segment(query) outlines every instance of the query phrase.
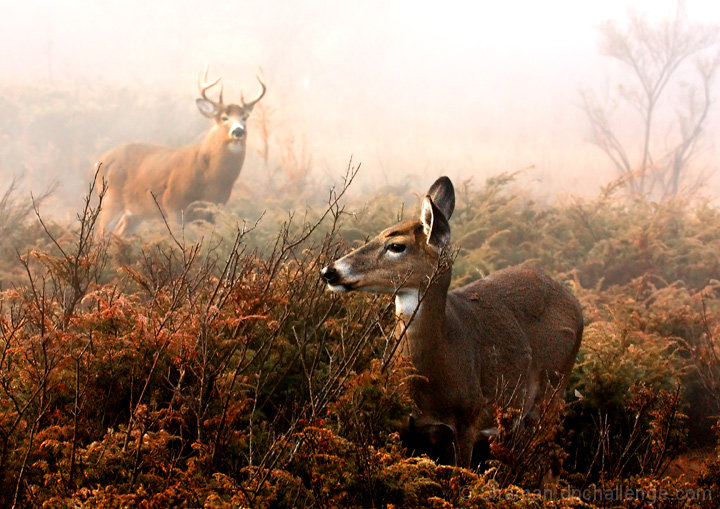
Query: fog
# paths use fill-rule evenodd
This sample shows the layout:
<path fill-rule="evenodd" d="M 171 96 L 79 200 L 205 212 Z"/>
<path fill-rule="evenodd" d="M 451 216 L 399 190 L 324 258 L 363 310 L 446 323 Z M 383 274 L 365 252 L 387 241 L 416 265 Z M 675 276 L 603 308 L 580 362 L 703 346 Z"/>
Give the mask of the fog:
<path fill-rule="evenodd" d="M 28 129 L 34 151 L 57 150 L 67 121 L 79 122 L 87 109 L 79 107 L 87 96 L 101 108 L 105 92 L 167 97 L 178 113 L 167 119 L 153 100 L 142 103 L 148 117 L 119 131 L 113 129 L 124 122 L 121 109 L 77 135 L 75 152 L 64 168 L 32 153 L 10 156 L 13 132 L 0 133 L 0 186 L 17 176 L 25 188 L 37 191 L 53 179 L 61 183 L 56 196 L 72 206 L 95 158 L 105 149 L 128 140 L 179 144 L 194 140 L 209 124 L 195 110 L 197 74 L 209 63 L 212 75 L 223 75 L 226 101 L 257 92 L 256 74 L 262 74 L 269 90 L 262 104 L 271 119 L 271 156 L 278 157 L 290 144 L 312 161 L 313 179 L 324 188 L 341 175 L 350 158 L 362 164 L 359 187 L 365 190 L 417 180 L 420 189 L 440 174 L 480 181 L 496 173 L 526 169 L 524 183 L 538 196 L 562 193 L 593 194 L 614 175 L 610 162 L 588 140 L 589 130 L 580 106 L 581 89 L 608 90 L 608 78 L 618 67 L 599 53 L 597 25 L 607 18 L 623 19 L 630 8 L 656 19 L 673 15 L 676 3 L 668 0 L 584 2 L 566 0 L 543 2 L 456 2 L 441 6 L 435 2 L 234 1 L 46 1 L 31 0 L 4 5 L 0 27 L 0 86 L 7 104 L 23 106 L 14 122 L 21 122 L 28 108 L 43 109 L 43 104 L 28 105 L 23 90 L 38 88 L 76 94 L 79 108 L 68 107 L 49 125 Z M 717 149 L 720 104 L 710 112 L 699 164 L 712 167 Z M 263 168 L 256 154 L 261 142 L 251 117 L 248 146 L 249 154 L 239 181 L 256 179 Z M 686 2 L 689 19 L 720 24 L 720 5 L 712 0 Z M 178 118 L 187 114 L 187 124 L 178 129 Z"/>

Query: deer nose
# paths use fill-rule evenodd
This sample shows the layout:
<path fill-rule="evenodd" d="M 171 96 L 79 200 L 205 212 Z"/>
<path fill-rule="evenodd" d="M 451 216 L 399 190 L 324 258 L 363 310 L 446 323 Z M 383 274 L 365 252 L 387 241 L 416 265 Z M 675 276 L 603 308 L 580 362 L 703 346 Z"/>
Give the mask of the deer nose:
<path fill-rule="evenodd" d="M 245 134 L 245 127 L 239 124 L 235 124 L 231 129 L 229 135 L 233 138 L 237 139 L 242 138 Z"/>
<path fill-rule="evenodd" d="M 331 266 L 327 266 L 320 271 L 320 275 L 324 282 L 331 285 L 337 284 L 339 282 L 340 278 L 339 274 L 336 269 Z"/>

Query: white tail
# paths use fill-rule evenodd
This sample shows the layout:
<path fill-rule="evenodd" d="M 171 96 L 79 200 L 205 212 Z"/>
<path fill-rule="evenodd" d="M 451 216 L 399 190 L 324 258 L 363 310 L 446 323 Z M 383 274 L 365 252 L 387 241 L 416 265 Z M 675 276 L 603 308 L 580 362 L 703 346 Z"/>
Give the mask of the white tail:
<path fill-rule="evenodd" d="M 413 385 L 413 395 L 420 414 L 410 417 L 405 434 L 407 444 L 415 444 L 420 451 L 432 454 L 442 462 L 470 466 L 473 445 L 483 439 L 494 425 L 493 406 L 509 404 L 521 410 L 523 417 L 536 417 L 540 403 L 553 394 L 562 394 L 581 342 L 583 327 L 582 311 L 579 302 L 567 289 L 539 271 L 522 267 L 503 270 L 448 293 L 451 277 L 449 257 L 443 256 L 450 241 L 449 219 L 454 211 L 455 197 L 451 180 L 442 176 L 431 187 L 424 199 L 420 219 L 401 222 L 385 230 L 366 244 L 322 269 L 321 276 L 331 290 L 342 292 L 356 290 L 395 295 L 397 323 L 395 334 L 401 340 L 399 352 L 409 357 L 420 376 Z"/>
<path fill-rule="evenodd" d="M 206 70 L 198 84 L 200 95 L 196 102 L 201 113 L 215 122 L 200 143 L 176 149 L 149 144 L 133 143 L 111 149 L 99 158 L 100 174 L 107 180 L 107 191 L 99 219 L 99 233 L 104 234 L 112 232 L 121 236 L 135 233 L 138 225 L 144 219 L 160 217 L 153 194 L 164 213 L 177 220 L 192 202 L 226 203 L 244 162 L 246 146 L 246 122 L 255 104 L 265 95 L 266 87 L 260 78 L 261 91 L 255 99 L 247 103 L 241 98 L 241 104 L 224 104 L 221 84 L 217 102 L 209 99 L 205 93 L 220 82 L 219 78 L 209 83 Z"/>

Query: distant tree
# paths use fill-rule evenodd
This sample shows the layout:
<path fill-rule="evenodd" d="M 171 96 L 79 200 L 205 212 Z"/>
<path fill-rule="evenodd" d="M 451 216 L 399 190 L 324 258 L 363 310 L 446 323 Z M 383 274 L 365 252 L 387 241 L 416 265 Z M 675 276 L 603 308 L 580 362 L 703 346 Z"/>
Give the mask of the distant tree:
<path fill-rule="evenodd" d="M 713 99 L 711 87 L 720 63 L 720 27 L 692 23 L 687 19 L 683 2 L 679 0 L 674 18 L 651 25 L 644 16 L 630 15 L 625 25 L 610 20 L 601 25 L 601 52 L 617 61 L 629 74 L 610 99 L 614 107 L 628 107 L 637 113 L 637 117 L 627 119 L 623 127 L 639 126 L 641 138 L 626 139 L 629 135 L 618 128 L 610 119 L 613 108 L 601 105 L 591 93 L 582 92 L 583 109 L 591 125 L 591 141 L 607 155 L 633 194 L 666 197 L 674 196 L 685 187 L 699 184 L 707 175 L 691 170 L 689 163 L 696 153 Z M 662 117 L 665 105 L 670 105 L 675 117 L 670 120 Z"/>

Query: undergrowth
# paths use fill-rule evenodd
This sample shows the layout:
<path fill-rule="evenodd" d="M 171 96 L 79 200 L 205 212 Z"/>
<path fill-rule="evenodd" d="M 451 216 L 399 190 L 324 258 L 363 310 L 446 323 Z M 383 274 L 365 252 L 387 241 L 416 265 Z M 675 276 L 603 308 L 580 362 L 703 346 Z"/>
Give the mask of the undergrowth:
<path fill-rule="evenodd" d="M 540 266 L 571 287 L 583 304 L 587 330 L 560 412 L 523 434 L 512 430 L 513 414 L 497 409 L 499 434 L 490 440 L 491 458 L 475 471 L 437 465 L 428 457 L 408 458 L 396 431 L 414 406 L 404 389 L 413 370 L 405 364 L 381 362 L 394 350 L 392 302 L 368 295 L 336 296 L 325 291 L 318 276 L 319 268 L 403 215 L 395 194 L 350 199 L 344 194 L 358 169 L 350 168 L 341 185 L 290 214 L 282 200 L 217 210 L 215 224 L 194 223 L 138 239 L 99 239 L 92 235 L 104 192 L 91 189 L 74 224 L 55 223 L 8 191 L 0 205 L 0 471 L 0 506 L 187 507 L 711 507 L 718 496 L 718 456 L 715 450 L 698 479 L 666 477 L 668 465 L 691 444 L 717 445 L 711 430 L 720 409 L 720 298 L 719 294 L 720 213 L 709 201 L 694 197 L 659 203 L 621 199 L 611 186 L 592 199 L 573 198 L 540 205 L 513 187 L 516 175 L 501 175 L 478 187 L 470 182 L 458 184 L 458 201 L 451 227 L 458 254 L 454 269 L 455 286 L 509 265 L 524 263 Z"/>

